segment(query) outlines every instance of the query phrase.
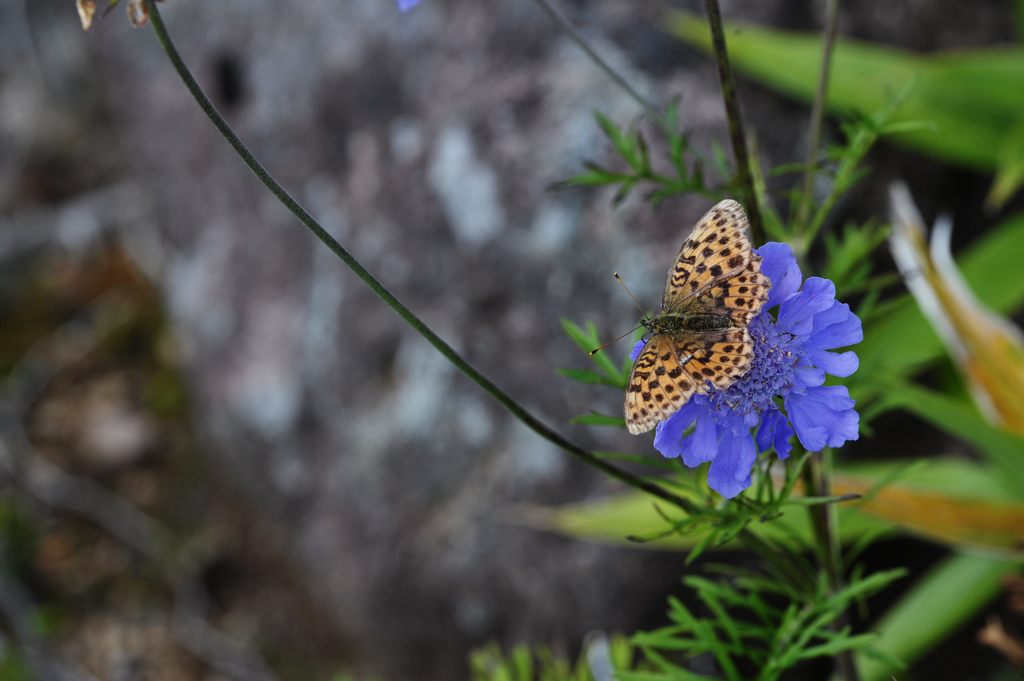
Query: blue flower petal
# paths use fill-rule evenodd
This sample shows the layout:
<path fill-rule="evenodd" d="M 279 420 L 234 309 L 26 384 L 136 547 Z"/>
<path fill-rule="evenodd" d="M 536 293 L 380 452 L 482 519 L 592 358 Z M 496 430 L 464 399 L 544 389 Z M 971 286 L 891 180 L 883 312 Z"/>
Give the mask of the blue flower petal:
<path fill-rule="evenodd" d="M 823 384 L 825 379 L 825 371 L 812 365 L 801 364 L 794 368 L 794 375 L 801 387 L 808 387 L 819 386 Z"/>
<path fill-rule="evenodd" d="M 859 414 L 853 409 L 854 403 L 845 386 L 812 387 L 801 393 L 792 392 L 786 396 L 784 400 L 787 412 L 800 442 L 808 451 L 817 452 L 826 446 L 837 447 L 847 442 L 858 439 Z"/>
<path fill-rule="evenodd" d="M 630 356 L 631 361 L 635 362 L 637 358 L 646 344 L 646 340 L 638 340 L 634 345 L 631 351 Z"/>
<path fill-rule="evenodd" d="M 396 0 L 398 9 L 402 12 L 406 12 L 410 10 L 419 4 L 421 0 Z"/>
<path fill-rule="evenodd" d="M 834 302 L 829 308 L 814 315 L 813 328 L 807 340 L 814 348 L 833 349 L 853 345 L 863 340 L 863 331 L 860 319 L 850 310 L 849 305 L 844 303 Z"/>
<path fill-rule="evenodd" d="M 756 458 L 756 448 L 748 430 L 737 434 L 730 428 L 724 428 L 717 453 L 708 470 L 708 483 L 710 487 L 726 498 L 733 498 L 751 485 L 750 473 Z"/>
<path fill-rule="evenodd" d="M 836 353 L 820 350 L 807 350 L 807 357 L 814 364 L 833 376 L 844 377 L 852 375 L 857 369 L 859 365 L 859 359 L 855 352 L 851 351 L 840 353 Z"/>
<path fill-rule="evenodd" d="M 780 304 L 777 323 L 780 329 L 796 336 L 808 336 L 813 330 L 815 315 L 828 309 L 833 305 L 835 298 L 835 287 L 831 281 L 817 277 L 810 277 L 805 282 L 801 291 L 797 294 L 790 297 Z"/>
<path fill-rule="evenodd" d="M 720 453 L 719 432 L 712 410 L 706 406 L 706 398 L 703 394 L 692 398 L 695 402 L 700 398 L 704 400 L 705 406 L 697 411 L 696 426 L 691 435 L 684 439 L 682 450 L 683 462 L 689 467 L 694 467 L 716 458 L 716 454 Z"/>
<path fill-rule="evenodd" d="M 761 271 L 768 276 L 772 284 L 768 299 L 762 308 L 766 310 L 779 304 L 797 292 L 801 282 L 801 273 L 792 249 L 788 244 L 775 242 L 768 242 L 756 250 L 762 258 Z"/>
<path fill-rule="evenodd" d="M 827 351 L 836 348 L 845 347 L 860 342 L 863 338 L 862 326 L 858 317 L 851 312 L 848 305 L 836 302 L 829 309 L 814 315 L 812 334 L 803 342 L 803 348 L 809 360 L 830 374 L 843 377 L 851 375 L 856 371 L 859 365 L 859 360 L 854 352 L 834 353 Z"/>
<path fill-rule="evenodd" d="M 785 416 L 777 409 L 765 413 L 760 427 L 757 432 L 756 441 L 759 451 L 765 451 L 773 447 L 780 459 L 787 458 L 792 448 L 790 440 L 794 432 Z"/>
<path fill-rule="evenodd" d="M 683 455 L 683 443 L 685 432 L 694 422 L 698 414 L 705 408 L 694 400 L 690 400 L 677 412 L 657 425 L 655 432 L 654 446 L 665 458 L 676 458 Z"/>

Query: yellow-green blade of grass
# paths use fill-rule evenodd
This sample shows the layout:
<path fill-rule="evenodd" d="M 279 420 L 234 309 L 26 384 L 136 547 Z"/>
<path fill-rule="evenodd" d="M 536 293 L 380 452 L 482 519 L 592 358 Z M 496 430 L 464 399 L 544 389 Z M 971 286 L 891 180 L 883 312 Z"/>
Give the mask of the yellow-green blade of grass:
<path fill-rule="evenodd" d="M 879 636 L 872 648 L 886 656 L 911 664 L 963 626 L 964 622 L 972 618 L 999 593 L 1002 575 L 1020 570 L 1020 561 L 975 554 L 959 553 L 951 556 L 935 567 L 925 576 L 916 580 L 910 590 L 871 628 Z M 903 672 L 878 658 L 859 654 L 857 661 L 862 681 L 888 681 L 892 678 L 905 678 Z"/>
<path fill-rule="evenodd" d="M 684 550 L 692 548 L 705 538 L 708 530 L 704 528 L 685 533 L 668 533 L 672 527 L 666 516 L 673 521 L 682 521 L 684 517 L 674 509 L 657 506 L 647 494 L 627 492 L 595 501 L 552 508 L 529 508 L 519 515 L 520 520 L 534 526 L 581 539 L 614 545 L 666 550 Z M 793 506 L 785 509 L 782 516 L 771 520 L 751 522 L 747 527 L 756 534 L 793 545 L 813 541 L 814 534 L 804 509 Z M 846 515 L 841 512 L 841 524 L 844 540 L 850 540 L 885 529 L 887 523 L 860 513 Z M 701 504 L 697 496 L 687 492 L 676 491 L 689 499 Z M 728 549 L 742 548 L 739 542 L 730 542 L 721 547 Z"/>
<path fill-rule="evenodd" d="M 864 498 L 837 504 L 841 539 L 848 543 L 868 532 L 899 529 L 937 543 L 1009 556 L 1019 553 L 1024 542 L 1024 501 L 1001 483 L 1000 470 L 963 459 L 933 458 L 909 466 L 904 462 L 890 461 L 844 467 L 836 472 L 833 486 L 836 494 L 860 494 Z M 671 533 L 671 522 L 684 520 L 674 509 L 658 508 L 647 495 L 629 492 L 590 502 L 553 508 L 530 508 L 518 516 L 529 524 L 586 540 L 638 547 L 671 550 L 690 549 L 708 534 L 706 525 L 684 533 Z M 751 531 L 776 541 L 805 544 L 813 540 L 807 514 L 794 507 L 784 507 L 782 517 L 747 525 Z M 700 501 L 694 494 L 683 493 L 699 505 Z M 735 542 L 724 546 L 735 549 Z M 638 543 L 635 538 L 649 539 Z"/>
<path fill-rule="evenodd" d="M 898 407 L 912 413 L 937 428 L 953 435 L 972 445 L 977 452 L 988 459 L 993 469 L 999 472 L 999 486 L 1014 493 L 1018 499 L 1024 499 L 1024 439 L 990 424 L 981 416 L 972 403 L 916 385 L 905 384 L 888 388 L 886 399 L 891 406 Z M 926 452 L 907 452 L 911 455 L 922 455 Z"/>

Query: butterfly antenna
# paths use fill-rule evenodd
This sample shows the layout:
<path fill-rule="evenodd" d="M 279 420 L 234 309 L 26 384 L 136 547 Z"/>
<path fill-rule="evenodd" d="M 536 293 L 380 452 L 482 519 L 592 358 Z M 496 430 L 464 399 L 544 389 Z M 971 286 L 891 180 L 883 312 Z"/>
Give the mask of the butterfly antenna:
<path fill-rule="evenodd" d="M 644 325 L 638 325 L 637 327 L 614 339 L 605 343 L 598 347 L 588 352 L 588 356 L 593 356 L 605 348 L 634 333 Z"/>
<path fill-rule="evenodd" d="M 624 290 L 634 302 L 643 316 L 646 316 L 647 312 L 636 297 L 625 284 L 618 272 L 614 272 L 613 276 L 617 282 Z"/>

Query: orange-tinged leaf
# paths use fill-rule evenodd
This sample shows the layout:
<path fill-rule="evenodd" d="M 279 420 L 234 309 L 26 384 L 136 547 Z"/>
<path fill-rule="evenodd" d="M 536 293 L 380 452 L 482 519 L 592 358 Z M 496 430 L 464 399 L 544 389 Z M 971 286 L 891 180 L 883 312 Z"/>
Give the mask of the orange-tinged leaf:
<path fill-rule="evenodd" d="M 1001 500 L 995 501 L 975 496 L 960 496 L 932 489 L 916 488 L 910 483 L 901 481 L 887 484 L 873 491 L 876 481 L 872 478 L 836 472 L 832 486 L 834 495 L 857 494 L 865 496 L 856 504 L 858 512 L 893 523 L 909 532 L 936 541 L 961 547 L 1014 554 L 1024 554 L 1024 504 Z"/>
<path fill-rule="evenodd" d="M 960 370 L 979 408 L 991 422 L 1010 432 L 1024 435 L 1024 337 L 1016 327 L 984 306 L 970 291 L 956 267 L 950 251 L 951 226 L 948 221 L 940 221 L 934 229 L 930 249 L 927 244 L 923 222 L 906 187 L 900 184 L 891 188 L 893 227 L 890 242 L 894 257 L 912 294 L 944 343 Z M 1006 277 L 1019 276 L 1016 272 L 1006 272 Z"/>

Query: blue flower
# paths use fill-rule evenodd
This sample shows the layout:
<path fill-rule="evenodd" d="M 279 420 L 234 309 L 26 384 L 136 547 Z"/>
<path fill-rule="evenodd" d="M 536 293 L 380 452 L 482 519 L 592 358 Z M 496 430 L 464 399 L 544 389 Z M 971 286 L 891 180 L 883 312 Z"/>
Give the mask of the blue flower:
<path fill-rule="evenodd" d="M 419 4 L 421 0 L 396 0 L 397 6 L 400 12 L 406 12 L 410 10 Z"/>
<path fill-rule="evenodd" d="M 859 416 L 845 386 L 824 386 L 826 374 L 842 377 L 851 375 L 859 365 L 855 352 L 832 352 L 863 340 L 861 322 L 847 304 L 836 301 L 834 283 L 814 276 L 801 283 L 802 276 L 791 247 L 782 243 L 767 243 L 757 250 L 762 258 L 762 269 L 773 285 L 762 311 L 748 325 L 754 344 L 754 358 L 748 372 L 727 389 L 694 395 L 678 412 L 657 426 L 654 445 L 666 458 L 681 457 L 690 468 L 709 461 L 708 486 L 730 499 L 751 485 L 751 471 L 758 453 L 773 449 L 781 459 L 788 456 L 792 448 L 790 440 L 794 433 L 804 449 L 814 452 L 858 439 Z M 634 361 L 645 342 L 640 340 L 633 349 Z"/>

